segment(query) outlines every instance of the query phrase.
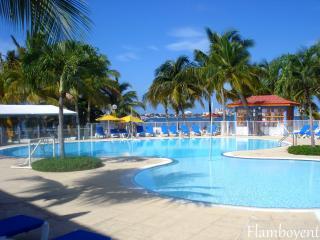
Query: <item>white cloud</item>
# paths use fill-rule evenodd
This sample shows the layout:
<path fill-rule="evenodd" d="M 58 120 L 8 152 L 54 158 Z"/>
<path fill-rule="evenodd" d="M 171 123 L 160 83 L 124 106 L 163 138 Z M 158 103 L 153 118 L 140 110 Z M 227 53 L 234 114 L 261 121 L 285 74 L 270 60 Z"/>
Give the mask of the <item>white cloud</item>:
<path fill-rule="evenodd" d="M 178 41 L 167 45 L 166 48 L 173 51 L 193 51 L 196 49 L 202 50 L 203 51 L 207 51 L 208 49 L 209 42 L 208 41 L 206 38 L 199 38 L 201 39 L 186 40 Z"/>
<path fill-rule="evenodd" d="M 132 52 L 125 52 L 123 53 L 122 53 L 116 56 L 116 59 L 123 62 L 127 62 L 137 60 L 139 59 L 139 57 L 136 53 Z"/>
<path fill-rule="evenodd" d="M 183 28 L 179 28 L 175 29 L 168 34 L 172 36 L 174 37 L 181 38 L 192 38 L 203 37 L 204 33 L 203 32 L 190 27 L 181 27 Z"/>
<path fill-rule="evenodd" d="M 157 46 L 153 45 L 149 45 L 148 47 L 147 45 L 147 49 L 155 51 L 159 51 L 160 50 Z"/>
<path fill-rule="evenodd" d="M 177 41 L 173 41 L 173 42 L 166 45 L 166 49 L 173 51 L 192 51 L 196 49 L 202 50 L 203 51 L 207 51 L 208 49 L 209 43 L 206 36 L 205 35 L 204 31 L 199 31 L 196 29 L 188 27 L 187 27 L 176 29 L 170 33 L 170 35 L 175 37 Z"/>

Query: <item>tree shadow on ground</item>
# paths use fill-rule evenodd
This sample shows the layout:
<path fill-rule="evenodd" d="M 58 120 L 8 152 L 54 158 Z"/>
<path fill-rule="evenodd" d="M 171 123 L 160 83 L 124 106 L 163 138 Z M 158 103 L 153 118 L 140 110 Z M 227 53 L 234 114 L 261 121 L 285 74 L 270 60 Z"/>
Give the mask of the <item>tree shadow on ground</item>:
<path fill-rule="evenodd" d="M 32 216 L 40 218 L 44 220 L 48 221 L 50 229 L 49 234 L 50 239 L 67 233 L 73 231 L 77 229 L 86 229 L 92 231 L 91 229 L 79 224 L 72 221 L 72 219 L 89 213 L 91 212 L 85 211 L 81 211 L 71 214 L 64 215 L 60 215 L 60 216 L 46 210 L 46 209 L 38 207 L 25 201 L 22 199 L 0 190 L 0 219 L 2 219 L 16 215 L 23 214 Z M 40 239 L 40 229 L 31 232 L 18 235 L 13 239 L 22 240 L 29 240 Z"/>
<path fill-rule="evenodd" d="M 27 188 L 27 190 L 17 193 L 22 195 L 24 200 L 29 202 L 43 200 L 47 202 L 48 207 L 67 203 L 76 200 L 87 205 L 95 206 L 97 204 L 115 204 L 128 203 L 133 201 L 153 199 L 160 196 L 153 194 L 139 186 L 133 182 L 133 178 L 137 171 L 137 167 L 128 167 L 124 169 L 109 169 L 105 167 L 84 173 L 80 178 L 74 181 L 69 186 L 62 183 L 62 182 L 38 176 L 25 177 L 12 179 L 12 181 L 31 182 L 36 183 L 35 186 Z M 169 179 L 172 184 L 187 179 L 198 177 L 191 173 L 182 172 L 173 174 L 172 173 L 164 174 L 160 177 L 163 179 Z M 109 160 L 107 161 L 129 161 L 126 157 Z M 142 161 L 147 160 L 140 158 L 132 161 Z M 154 179 L 156 183 L 160 179 Z M 190 194 L 196 194 L 196 192 L 190 192 Z M 169 200 L 175 201 L 174 197 Z"/>

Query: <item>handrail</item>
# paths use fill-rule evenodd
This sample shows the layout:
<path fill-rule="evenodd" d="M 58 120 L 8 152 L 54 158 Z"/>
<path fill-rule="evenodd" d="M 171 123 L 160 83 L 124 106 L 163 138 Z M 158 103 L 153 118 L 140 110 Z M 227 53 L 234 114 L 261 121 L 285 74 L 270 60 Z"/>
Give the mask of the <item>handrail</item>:
<path fill-rule="evenodd" d="M 53 137 L 47 137 L 43 138 L 29 139 L 28 147 L 29 151 L 28 157 L 24 162 L 17 165 L 11 166 L 13 168 L 31 168 L 32 158 L 33 155 L 37 149 L 41 144 L 49 144 L 51 140 L 53 144 L 53 157 L 55 157 L 55 138 Z M 33 149 L 32 148 L 33 145 L 35 145 Z"/>
<path fill-rule="evenodd" d="M 286 135 L 282 137 L 278 142 L 278 146 L 281 147 L 284 140 L 285 140 L 291 135 Z"/>

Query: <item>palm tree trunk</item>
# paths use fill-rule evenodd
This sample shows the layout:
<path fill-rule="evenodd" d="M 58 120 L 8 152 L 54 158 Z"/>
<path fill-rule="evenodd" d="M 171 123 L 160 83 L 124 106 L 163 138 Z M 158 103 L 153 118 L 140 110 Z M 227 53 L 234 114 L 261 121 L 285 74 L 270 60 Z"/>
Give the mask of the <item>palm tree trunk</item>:
<path fill-rule="evenodd" d="M 168 122 L 168 116 L 169 118 L 168 113 L 168 109 L 167 105 L 164 106 L 165 110 L 166 122 Z"/>
<path fill-rule="evenodd" d="M 76 125 L 79 126 L 80 124 L 79 113 L 79 109 L 78 100 L 76 97 L 75 101 L 75 105 L 76 119 Z"/>
<path fill-rule="evenodd" d="M 308 97 L 309 115 L 309 123 L 310 127 L 311 141 L 311 146 L 314 147 L 315 147 L 315 137 L 313 127 L 314 127 L 313 120 L 312 102 L 310 98 L 311 97 Z"/>
<path fill-rule="evenodd" d="M 59 97 L 59 121 L 58 132 L 58 136 L 59 148 L 60 158 L 64 158 L 65 156 L 64 144 L 63 127 L 63 121 L 64 123 L 63 115 L 64 97 L 62 92 L 60 92 Z"/>
<path fill-rule="evenodd" d="M 91 108 L 91 104 L 90 100 L 88 100 L 87 109 L 87 124 L 91 123 L 90 122 Z"/>
<path fill-rule="evenodd" d="M 211 96 L 209 96 L 208 101 L 208 106 L 209 116 L 209 120 L 211 123 L 212 113 L 212 103 Z"/>
<path fill-rule="evenodd" d="M 180 107 L 179 107 L 182 114 L 182 117 L 185 121 L 185 114 L 184 109 L 180 104 Z"/>
<path fill-rule="evenodd" d="M 248 105 L 248 103 L 246 99 L 242 93 L 239 93 L 239 96 L 242 103 L 244 107 L 247 111 L 247 120 L 250 121 L 251 119 L 251 114 L 250 109 Z"/>
<path fill-rule="evenodd" d="M 225 101 L 224 90 L 222 87 L 221 91 L 221 95 L 222 109 L 223 119 L 222 117 L 223 122 L 221 131 L 225 136 L 226 130 L 226 112 Z"/>
<path fill-rule="evenodd" d="M 247 118 L 248 124 L 247 129 L 248 127 L 248 133 L 249 135 L 254 134 L 254 125 L 253 127 L 254 122 L 251 122 L 252 120 L 251 112 L 246 99 L 242 93 L 240 92 L 238 92 L 238 94 L 244 107 L 247 111 Z"/>
<path fill-rule="evenodd" d="M 223 117 L 223 121 L 226 121 L 226 111 L 225 100 L 224 91 L 225 90 L 221 89 L 221 99 L 222 103 Z"/>

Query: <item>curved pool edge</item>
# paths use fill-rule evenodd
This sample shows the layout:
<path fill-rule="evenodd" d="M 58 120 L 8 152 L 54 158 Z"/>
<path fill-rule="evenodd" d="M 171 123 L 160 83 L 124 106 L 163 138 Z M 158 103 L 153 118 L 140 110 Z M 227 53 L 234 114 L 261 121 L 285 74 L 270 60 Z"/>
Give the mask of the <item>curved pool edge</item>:
<path fill-rule="evenodd" d="M 178 160 L 168 159 L 170 158 L 156 157 L 146 157 L 149 159 L 164 159 L 161 162 L 152 164 L 147 164 L 134 170 L 132 170 L 132 174 L 129 175 L 133 176 L 130 178 L 132 183 L 140 189 L 160 198 L 162 198 L 189 203 L 201 204 L 205 206 L 218 207 L 222 207 L 240 209 L 254 211 L 266 211 L 289 212 L 311 212 L 316 213 L 320 211 L 320 208 L 277 208 L 257 207 L 243 206 L 223 204 L 216 204 L 197 200 L 193 200 L 182 198 L 170 196 L 156 192 L 142 186 L 135 181 L 135 177 L 136 175 L 144 170 L 152 168 L 159 167 L 166 165 L 175 163 Z M 271 148 L 273 149 L 277 149 L 280 147 L 274 147 L 276 148 Z M 256 150 L 251 150 L 254 151 L 258 151 Z"/>
<path fill-rule="evenodd" d="M 320 222 L 320 208 L 288 208 L 254 207 L 237 205 L 227 204 L 217 204 L 203 201 L 199 200 L 193 200 L 179 197 L 175 197 L 157 192 L 145 187 L 137 182 L 135 178 L 140 173 L 146 170 L 172 164 L 177 164 L 175 163 L 179 161 L 174 159 L 159 157 L 149 157 L 150 160 L 154 159 L 161 160 L 159 163 L 151 164 L 144 165 L 132 171 L 128 179 L 123 183 L 127 184 L 131 184 L 136 187 L 138 187 L 137 191 L 143 191 L 156 197 L 173 201 L 184 203 L 190 203 L 198 205 L 200 204 L 207 207 L 211 207 L 226 208 L 244 210 L 248 211 L 271 212 L 295 212 L 312 213 L 319 217 Z M 127 175 L 122 177 L 128 177 Z M 251 150 L 254 151 L 256 150 Z"/>
<path fill-rule="evenodd" d="M 302 155 L 296 156 L 288 153 L 288 156 L 273 156 L 275 157 L 267 156 L 259 156 L 251 155 L 255 153 L 260 153 L 261 150 L 251 150 L 249 151 L 238 151 L 226 152 L 222 153 L 223 156 L 233 158 L 247 159 L 270 160 L 278 160 L 297 161 L 309 161 L 320 162 L 320 157 L 314 156 L 311 157 L 306 155 Z M 284 147 L 281 147 L 277 148 L 273 148 L 267 150 L 272 150 L 282 148 L 286 148 Z"/>

